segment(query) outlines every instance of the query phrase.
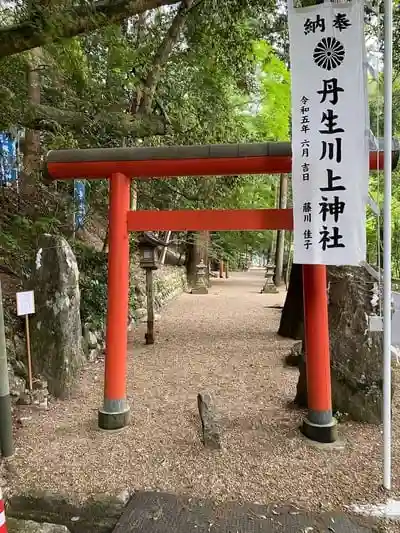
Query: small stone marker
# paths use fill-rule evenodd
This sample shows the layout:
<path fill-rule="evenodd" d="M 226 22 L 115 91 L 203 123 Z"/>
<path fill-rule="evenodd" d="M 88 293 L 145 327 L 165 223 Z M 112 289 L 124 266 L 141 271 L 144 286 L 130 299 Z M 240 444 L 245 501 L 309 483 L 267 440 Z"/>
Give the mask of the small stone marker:
<path fill-rule="evenodd" d="M 204 446 L 211 449 L 221 449 L 220 436 L 220 428 L 216 418 L 216 411 L 210 394 L 206 392 L 198 393 L 197 400 L 199 413 L 202 425 L 202 438 Z"/>
<path fill-rule="evenodd" d="M 294 367 L 298 367 L 300 363 L 300 359 L 302 355 L 303 351 L 303 342 L 301 341 L 293 345 L 291 349 L 289 354 L 285 357 L 285 362 L 287 366 Z"/>

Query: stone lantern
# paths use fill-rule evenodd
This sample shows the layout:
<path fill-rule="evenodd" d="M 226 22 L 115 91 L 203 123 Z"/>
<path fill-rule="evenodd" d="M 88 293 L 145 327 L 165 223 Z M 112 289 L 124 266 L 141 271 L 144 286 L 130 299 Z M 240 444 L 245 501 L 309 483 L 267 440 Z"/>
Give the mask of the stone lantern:
<path fill-rule="evenodd" d="M 145 234 L 140 238 L 139 242 L 140 262 L 140 267 L 145 269 L 158 270 L 159 259 L 158 246 L 163 245 L 164 243 L 150 234 Z"/>
<path fill-rule="evenodd" d="M 147 331 L 145 335 L 146 344 L 154 344 L 154 303 L 153 280 L 153 270 L 158 270 L 159 258 L 158 247 L 167 245 L 164 242 L 154 236 L 150 233 L 146 232 L 139 238 L 140 265 L 146 272 L 146 288 L 147 310 Z"/>
<path fill-rule="evenodd" d="M 198 265 L 196 265 L 196 282 L 195 286 L 190 293 L 195 294 L 208 294 L 207 284 L 206 279 L 206 271 L 207 267 L 203 260 L 202 259 Z"/>
<path fill-rule="evenodd" d="M 265 276 L 266 280 L 264 286 L 261 291 L 263 293 L 277 293 L 279 292 L 277 288 L 274 283 L 273 278 L 275 270 L 275 265 L 271 264 L 273 263 L 268 263 L 266 266 Z"/>

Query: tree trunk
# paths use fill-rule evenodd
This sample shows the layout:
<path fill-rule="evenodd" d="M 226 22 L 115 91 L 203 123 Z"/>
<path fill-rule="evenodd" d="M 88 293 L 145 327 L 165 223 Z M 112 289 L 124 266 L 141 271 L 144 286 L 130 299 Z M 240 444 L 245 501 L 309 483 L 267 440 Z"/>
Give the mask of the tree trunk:
<path fill-rule="evenodd" d="M 288 235 L 287 257 L 284 273 L 286 290 L 288 289 L 291 269 L 292 251 L 292 240 L 293 236 L 291 231 Z"/>
<path fill-rule="evenodd" d="M 227 259 L 225 261 L 225 278 L 228 279 L 229 277 L 229 263 Z"/>
<path fill-rule="evenodd" d="M 90 115 L 80 112 L 61 109 L 45 105 L 32 104 L 18 108 L 7 106 L 7 100 L 5 109 L 7 116 L 2 118 L 2 126 L 14 124 L 19 124 L 34 130 L 47 131 L 56 133 L 61 125 L 81 134 L 83 129 L 87 129 L 90 136 L 95 136 L 102 132 L 110 132 L 121 137 L 140 138 L 155 135 L 165 135 L 166 131 L 165 118 L 155 115 L 145 116 L 140 114 L 132 116 L 123 111 L 117 111 L 113 108 L 104 107 L 99 113 Z M 3 95 L 0 87 L 0 97 Z"/>
<path fill-rule="evenodd" d="M 285 237 L 285 230 L 278 230 L 277 233 L 276 247 L 275 260 L 275 267 L 274 282 L 277 287 L 281 286 L 283 283 L 283 265 L 284 259 Z M 279 207 L 281 209 L 286 209 L 287 205 L 288 187 L 288 174 L 281 174 L 280 179 Z"/>
<path fill-rule="evenodd" d="M 197 265 L 196 259 L 195 232 L 188 232 L 187 236 L 186 249 L 186 258 L 185 262 L 187 277 L 188 285 L 194 288 L 196 279 L 196 263 Z"/>
<path fill-rule="evenodd" d="M 23 163 L 23 172 L 20 181 L 20 187 L 21 193 L 25 196 L 29 196 L 35 186 L 35 178 L 40 168 L 41 163 L 40 150 L 41 145 L 40 140 L 40 132 L 35 130 L 27 129 L 25 135 Z M 41 79 L 39 67 L 39 63 L 41 56 L 41 49 L 34 49 L 28 62 L 27 73 L 27 83 L 28 91 L 27 98 L 29 105 L 40 105 L 41 95 Z"/>
<path fill-rule="evenodd" d="M 137 180 L 132 179 L 131 183 L 130 192 L 130 210 L 134 211 L 137 210 L 138 196 Z"/>
<path fill-rule="evenodd" d="M 170 55 L 173 48 L 178 40 L 186 21 L 187 16 L 193 3 L 193 0 L 185 0 L 180 6 L 167 33 L 161 43 L 153 59 L 151 68 L 147 74 L 143 87 L 143 94 L 141 102 L 137 102 L 136 106 L 142 114 L 146 115 L 151 113 L 153 102 L 159 81 L 161 77 L 163 69 Z"/>
<path fill-rule="evenodd" d="M 223 278 L 224 270 L 224 260 L 221 258 L 219 262 L 219 278 Z"/>
<path fill-rule="evenodd" d="M 277 235 L 278 231 L 272 231 L 272 239 L 271 244 L 268 251 L 268 263 L 272 263 L 275 259 L 276 257 Z M 278 184 L 275 185 L 274 198 L 274 208 L 277 208 L 279 204 L 279 188 Z"/>
<path fill-rule="evenodd" d="M 303 292 L 302 269 L 302 264 L 293 264 L 291 270 L 288 290 L 282 312 L 278 335 L 295 340 L 302 340 L 304 331 L 303 304 Z"/>
<path fill-rule="evenodd" d="M 109 223 L 108 221 L 105 235 L 103 242 L 102 249 L 103 254 L 104 253 L 108 253 L 108 247 L 109 229 Z"/>
<path fill-rule="evenodd" d="M 307 378 L 306 374 L 305 353 L 305 344 L 303 339 L 302 343 L 301 352 L 299 355 L 298 367 L 299 369 L 299 377 L 296 390 L 296 395 L 293 403 L 301 408 L 305 408 L 308 406 L 307 389 Z"/>
<path fill-rule="evenodd" d="M 153 272 L 151 268 L 146 268 L 146 288 L 147 310 L 147 331 L 145 335 L 145 340 L 147 345 L 154 344 L 154 303 L 153 280 Z"/>
<path fill-rule="evenodd" d="M 64 39 L 71 38 L 78 35 L 90 33 L 99 28 L 118 23 L 130 17 L 164 6 L 178 4 L 178 0 L 98 0 L 97 2 L 85 3 L 72 7 L 72 3 L 65 3 L 66 8 L 61 8 L 57 2 L 54 10 L 44 8 L 41 14 L 38 10 L 25 20 L 20 23 L 2 27 L 0 31 L 0 58 L 2 58 Z M 51 25 L 46 21 L 51 20 Z"/>
<path fill-rule="evenodd" d="M 168 247 L 167 245 L 169 244 L 171 237 L 172 231 L 168 231 L 165 240 L 166 246 L 164 247 L 161 255 L 160 264 L 163 265 L 164 265 Z"/>
<path fill-rule="evenodd" d="M 204 264 L 208 266 L 208 258 L 209 232 L 207 231 L 197 233 L 193 232 L 188 233 L 187 249 L 186 254 L 186 266 L 188 282 L 190 286 L 194 287 L 196 282 L 197 272 L 197 266 L 203 259 Z M 209 281 L 209 277 L 207 272 L 207 284 Z"/>

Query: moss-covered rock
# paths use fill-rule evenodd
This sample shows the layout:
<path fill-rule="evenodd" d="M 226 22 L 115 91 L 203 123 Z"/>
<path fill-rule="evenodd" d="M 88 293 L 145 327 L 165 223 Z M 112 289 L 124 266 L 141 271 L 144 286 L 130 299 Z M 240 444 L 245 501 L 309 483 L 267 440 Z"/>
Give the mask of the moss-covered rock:
<path fill-rule="evenodd" d="M 69 396 L 74 386 L 78 371 L 82 365 L 84 360 L 82 348 L 82 331 L 80 313 L 80 302 L 79 273 L 75 257 L 67 241 L 61 236 L 44 235 L 40 237 L 35 266 L 30 282 L 31 287 L 35 289 L 36 311 L 31 321 L 32 356 L 33 373 L 45 376 L 50 394 L 59 398 L 65 398 Z"/>
<path fill-rule="evenodd" d="M 369 315 L 375 313 L 379 297 L 377 283 L 363 267 L 328 267 L 328 298 L 332 393 L 333 410 L 356 421 L 379 424 L 381 422 L 383 397 L 382 386 L 382 332 L 369 332 Z M 307 407 L 306 361 L 303 354 L 300 350 L 298 364 L 300 373 L 295 403 L 302 407 Z M 302 322 L 302 308 L 293 304 L 291 308 L 296 311 L 292 316 L 293 321 L 297 323 Z M 303 287 L 296 285 L 297 292 L 301 291 Z M 299 302 L 301 298 L 297 298 L 294 302 Z M 288 292 L 287 298 L 292 294 Z"/>

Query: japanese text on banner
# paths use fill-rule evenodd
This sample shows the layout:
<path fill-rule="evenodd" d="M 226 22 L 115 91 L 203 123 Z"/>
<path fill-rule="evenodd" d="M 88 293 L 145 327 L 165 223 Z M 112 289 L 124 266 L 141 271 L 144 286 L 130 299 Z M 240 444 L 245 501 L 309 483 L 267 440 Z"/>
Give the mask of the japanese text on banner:
<path fill-rule="evenodd" d="M 365 213 L 368 190 L 368 113 L 366 83 L 363 23 L 363 2 L 355 0 L 340 4 L 325 3 L 312 7 L 289 10 L 289 21 L 292 85 L 292 162 L 294 229 L 294 262 L 303 264 L 356 265 L 366 258 Z"/>

